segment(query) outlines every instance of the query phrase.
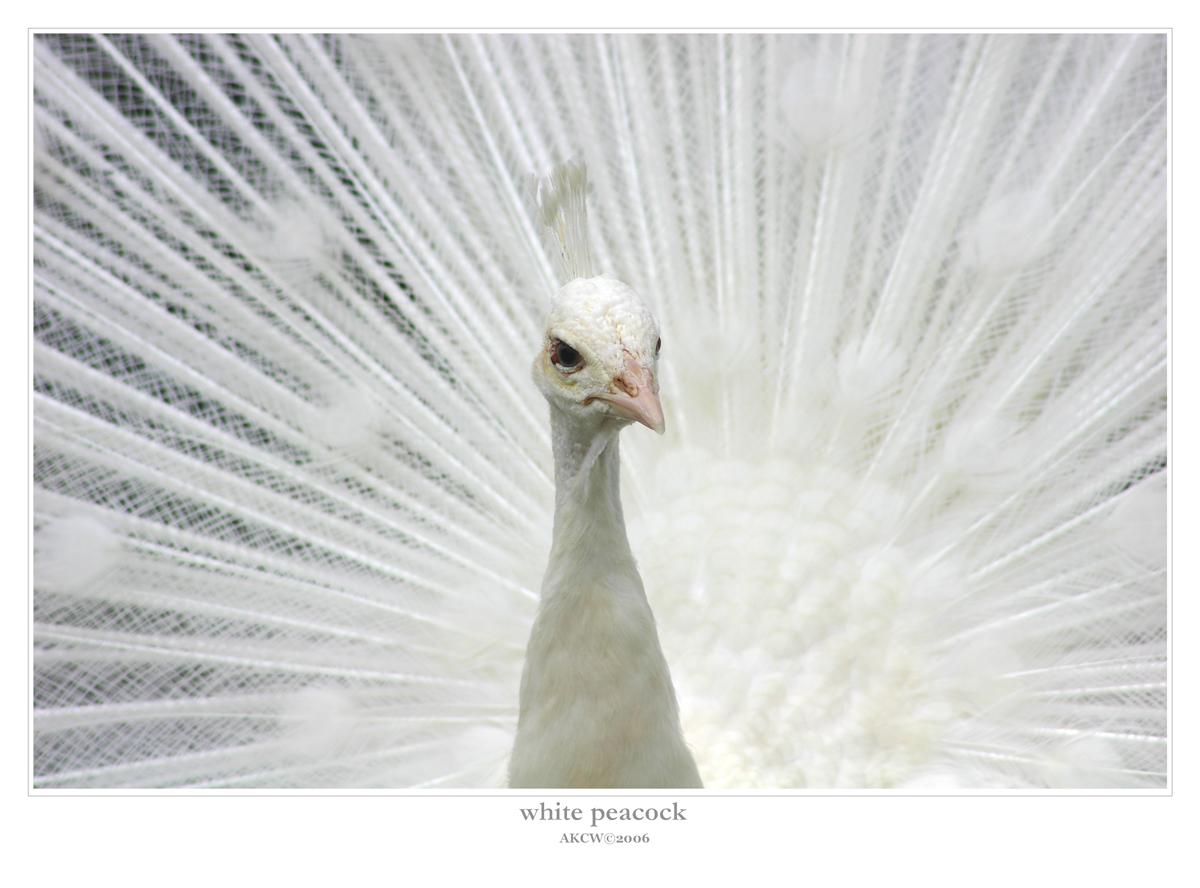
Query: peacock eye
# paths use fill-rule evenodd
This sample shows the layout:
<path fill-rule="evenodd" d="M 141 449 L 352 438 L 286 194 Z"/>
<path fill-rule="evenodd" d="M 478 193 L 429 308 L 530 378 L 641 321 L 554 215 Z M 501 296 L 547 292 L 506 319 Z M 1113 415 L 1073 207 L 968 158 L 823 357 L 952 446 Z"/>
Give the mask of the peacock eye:
<path fill-rule="evenodd" d="M 582 363 L 582 357 L 576 350 L 561 341 L 556 340 L 552 343 L 551 358 L 554 364 L 565 370 L 576 370 Z"/>
<path fill-rule="evenodd" d="M 661 336 L 656 340 L 655 353 L 656 358 L 660 354 L 662 345 Z"/>

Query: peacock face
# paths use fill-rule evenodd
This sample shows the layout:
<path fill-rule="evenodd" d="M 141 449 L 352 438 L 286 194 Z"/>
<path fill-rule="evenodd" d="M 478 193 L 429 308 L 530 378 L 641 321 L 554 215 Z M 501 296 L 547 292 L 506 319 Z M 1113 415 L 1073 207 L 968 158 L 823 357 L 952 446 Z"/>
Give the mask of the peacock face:
<path fill-rule="evenodd" d="M 589 279 L 576 279 L 565 286 L 553 297 L 544 347 L 534 364 L 534 378 L 548 400 L 584 422 L 610 418 L 622 422 L 637 421 L 661 434 L 666 428 L 658 395 L 657 362 L 661 341 L 658 324 L 640 297 L 628 286 L 607 274 Z"/>

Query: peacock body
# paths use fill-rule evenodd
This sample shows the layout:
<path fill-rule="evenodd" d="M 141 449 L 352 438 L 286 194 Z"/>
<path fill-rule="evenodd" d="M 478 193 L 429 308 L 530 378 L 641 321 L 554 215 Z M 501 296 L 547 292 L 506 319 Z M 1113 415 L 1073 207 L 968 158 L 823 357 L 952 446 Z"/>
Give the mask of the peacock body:
<path fill-rule="evenodd" d="M 662 435 L 666 428 L 656 380 L 662 341 L 658 324 L 642 298 L 611 274 L 593 275 L 587 236 L 586 166 L 568 162 L 539 184 L 537 198 L 548 249 L 559 256 L 567 283 L 553 296 L 542 349 L 534 362 L 532 377 L 549 404 L 556 491 L 552 547 L 522 670 L 518 722 L 509 765 L 510 788 L 702 788 L 699 772 L 682 734 L 677 698 L 626 530 L 620 494 L 619 432 L 634 421 Z"/>
<path fill-rule="evenodd" d="M 39 34 L 34 42 L 35 787 L 503 786 L 513 743 L 521 668 L 551 542 L 555 493 L 547 410 L 529 375 L 559 278 L 541 241 L 527 178 L 581 152 L 589 165 L 593 260 L 643 296 L 662 328 L 659 382 L 667 434 L 625 433 L 620 487 L 628 533 L 678 695 L 683 730 L 706 787 L 1154 787 L 1166 785 L 1167 82 L 1163 35 L 218 36 Z"/>

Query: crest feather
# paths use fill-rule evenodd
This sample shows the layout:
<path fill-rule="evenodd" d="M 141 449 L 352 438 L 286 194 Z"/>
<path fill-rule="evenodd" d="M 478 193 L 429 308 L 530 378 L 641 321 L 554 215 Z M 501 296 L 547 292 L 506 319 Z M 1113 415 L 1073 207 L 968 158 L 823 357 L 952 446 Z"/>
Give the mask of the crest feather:
<path fill-rule="evenodd" d="M 536 200 L 543 228 L 543 238 L 548 249 L 557 258 L 566 283 L 578 278 L 589 279 L 594 276 L 591 260 L 588 237 L 586 198 L 588 190 L 586 166 L 581 160 L 567 162 L 556 167 L 548 177 L 539 180 L 536 192 Z"/>

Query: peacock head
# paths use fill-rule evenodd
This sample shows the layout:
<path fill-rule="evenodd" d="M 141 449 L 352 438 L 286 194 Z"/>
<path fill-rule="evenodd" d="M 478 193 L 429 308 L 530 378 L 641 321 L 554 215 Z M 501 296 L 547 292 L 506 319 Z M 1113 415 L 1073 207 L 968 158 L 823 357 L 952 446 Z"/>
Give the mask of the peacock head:
<path fill-rule="evenodd" d="M 657 364 L 661 341 L 658 323 L 639 296 L 631 288 L 607 273 L 596 277 L 572 280 L 553 297 L 544 346 L 534 363 L 533 378 L 547 399 L 571 416 L 586 424 L 609 419 L 624 424 L 636 420 L 662 435 L 666 424 L 658 396 Z"/>

